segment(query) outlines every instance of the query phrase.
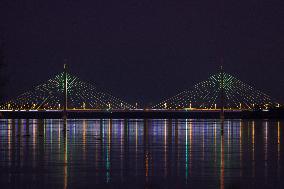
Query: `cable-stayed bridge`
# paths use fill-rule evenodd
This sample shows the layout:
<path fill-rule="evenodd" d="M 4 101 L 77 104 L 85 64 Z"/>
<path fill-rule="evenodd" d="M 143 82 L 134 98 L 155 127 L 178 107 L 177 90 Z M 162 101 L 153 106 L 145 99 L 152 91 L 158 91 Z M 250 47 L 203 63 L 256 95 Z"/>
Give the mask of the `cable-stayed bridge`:
<path fill-rule="evenodd" d="M 46 82 L 37 86 L 13 99 L 1 105 L 1 109 L 12 110 L 63 110 L 66 105 L 66 109 L 86 110 L 90 110 L 125 109 L 134 109 L 134 106 L 127 103 L 120 99 L 98 89 L 93 84 L 82 81 L 77 77 L 68 73 L 63 72 L 50 79 Z"/>
<path fill-rule="evenodd" d="M 90 83 L 82 81 L 77 77 L 67 72 L 64 68 L 64 72 L 57 75 L 46 82 L 33 88 L 13 99 L 0 105 L 1 112 L 47 112 L 63 112 L 64 116 L 68 112 L 128 112 L 144 112 L 157 112 L 161 113 L 161 117 L 167 113 L 171 116 L 173 112 L 222 112 L 243 111 L 266 110 L 278 108 L 281 106 L 278 102 L 268 95 L 239 80 L 235 77 L 227 73 L 222 70 L 218 73 L 211 76 L 206 80 L 196 84 L 190 89 L 182 92 L 174 96 L 164 100 L 150 108 L 137 108 L 137 105 L 132 105 L 108 93 L 102 91 Z"/>
<path fill-rule="evenodd" d="M 227 73 L 221 72 L 218 73 L 211 76 L 206 80 L 201 82 L 194 85 L 192 89 L 183 91 L 174 96 L 164 100 L 151 108 L 156 109 L 185 109 L 189 110 L 196 109 L 204 109 L 202 110 L 211 109 L 221 109 L 221 108 L 234 110 L 235 109 L 247 110 L 252 109 L 267 109 L 281 106 L 277 101 L 268 95 L 239 80 L 235 77 Z"/>

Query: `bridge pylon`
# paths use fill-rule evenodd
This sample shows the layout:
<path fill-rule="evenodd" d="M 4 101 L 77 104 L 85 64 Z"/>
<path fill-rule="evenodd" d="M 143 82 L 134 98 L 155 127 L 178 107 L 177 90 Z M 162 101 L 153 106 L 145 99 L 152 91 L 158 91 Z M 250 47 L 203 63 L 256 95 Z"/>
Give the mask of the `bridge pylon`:
<path fill-rule="evenodd" d="M 63 119 L 66 119 L 67 117 L 68 102 L 67 99 L 68 98 L 67 95 L 68 94 L 67 91 L 68 93 L 67 88 L 67 64 L 64 64 L 64 70 L 63 74 L 64 80 L 64 102 L 63 115 Z"/>
<path fill-rule="evenodd" d="M 221 66 L 221 79 L 220 86 L 221 84 L 220 89 L 221 87 L 220 92 L 221 93 L 220 96 L 221 107 L 220 112 L 220 119 L 223 120 L 224 120 L 225 116 L 224 115 L 224 99 L 225 101 L 224 96 L 224 75 L 223 66 Z"/>

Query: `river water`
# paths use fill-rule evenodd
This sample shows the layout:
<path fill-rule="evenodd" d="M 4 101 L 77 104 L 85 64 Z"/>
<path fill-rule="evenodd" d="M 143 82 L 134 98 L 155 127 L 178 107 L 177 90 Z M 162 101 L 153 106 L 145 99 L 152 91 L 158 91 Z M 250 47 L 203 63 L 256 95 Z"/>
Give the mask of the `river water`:
<path fill-rule="evenodd" d="M 284 121 L 279 120 L 225 120 L 223 124 L 223 136 L 221 132 L 222 123 L 218 120 L 162 119 L 157 120 L 149 119 L 128 119 L 60 120 L 49 119 L 45 120 L 9 120 L 1 119 L 0 124 L 0 188 L 139 188 L 271 188 L 284 188 Z"/>

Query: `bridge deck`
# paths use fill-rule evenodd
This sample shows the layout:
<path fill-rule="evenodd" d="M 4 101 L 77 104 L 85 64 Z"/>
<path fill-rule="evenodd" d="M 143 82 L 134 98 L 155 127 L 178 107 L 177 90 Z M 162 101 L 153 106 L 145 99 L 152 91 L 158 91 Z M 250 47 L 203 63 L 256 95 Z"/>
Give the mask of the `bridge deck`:
<path fill-rule="evenodd" d="M 189 118 L 201 118 L 220 119 L 220 110 L 151 110 L 135 110 L 74 110 L 68 110 L 67 113 L 68 118 L 157 118 L 161 119 L 168 118 Z M 5 110 L 1 112 L 4 118 L 53 118 L 58 119 L 62 118 L 63 112 L 60 110 L 19 110 L 15 111 Z M 243 110 L 225 110 L 225 118 L 278 118 L 284 118 L 284 112 L 283 108 L 278 110 L 253 111 Z"/>

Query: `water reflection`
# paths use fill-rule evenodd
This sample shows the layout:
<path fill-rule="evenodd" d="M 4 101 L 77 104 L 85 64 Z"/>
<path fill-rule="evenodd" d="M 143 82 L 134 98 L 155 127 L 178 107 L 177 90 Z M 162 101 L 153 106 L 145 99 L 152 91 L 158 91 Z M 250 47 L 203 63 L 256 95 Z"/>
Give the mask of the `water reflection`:
<path fill-rule="evenodd" d="M 220 189 L 224 189 L 224 175 L 225 167 L 224 163 L 225 165 L 224 154 L 224 136 L 225 135 L 221 134 L 221 138 L 220 141 L 221 139 L 220 151 L 221 155 L 219 156 L 221 156 L 220 161 Z M 221 125 L 221 127 L 224 128 L 224 123 L 222 120 Z M 229 138 L 229 128 L 228 130 L 228 140 Z"/>
<path fill-rule="evenodd" d="M 251 138 L 252 142 L 252 176 L 254 179 L 255 175 L 255 121 L 252 121 L 252 134 Z"/>
<path fill-rule="evenodd" d="M 278 177 L 280 180 L 280 171 L 281 171 L 280 167 L 281 167 L 280 161 L 281 159 L 280 160 L 281 156 L 280 157 L 281 148 L 280 150 L 281 145 L 280 147 L 281 141 L 281 132 L 280 128 L 281 129 L 280 125 L 280 121 L 278 121 L 277 124 L 277 169 L 278 167 L 277 172 Z"/>
<path fill-rule="evenodd" d="M 262 188 L 267 188 L 271 186 L 281 188 L 284 184 L 282 180 L 283 174 L 283 152 L 282 121 L 264 120 L 226 120 L 222 123 L 217 120 L 145 120 L 134 119 L 128 120 L 124 119 L 118 120 L 105 119 L 100 120 L 0 120 L 0 164 L 1 168 L 0 175 L 0 185 L 12 188 L 26 187 L 31 188 L 79 188 L 99 186 L 99 188 L 108 186 L 113 188 L 126 187 L 155 188 L 159 187 L 182 188 L 190 187 L 195 188 Z M 222 135 L 220 130 L 224 128 Z"/>
<path fill-rule="evenodd" d="M 63 126 L 63 134 L 64 144 L 63 142 L 64 148 L 64 153 L 63 151 L 64 155 L 64 174 L 63 172 L 64 178 L 64 187 L 62 188 L 66 189 L 68 185 L 68 143 L 67 126 L 67 121 L 68 120 L 64 119 Z"/>

